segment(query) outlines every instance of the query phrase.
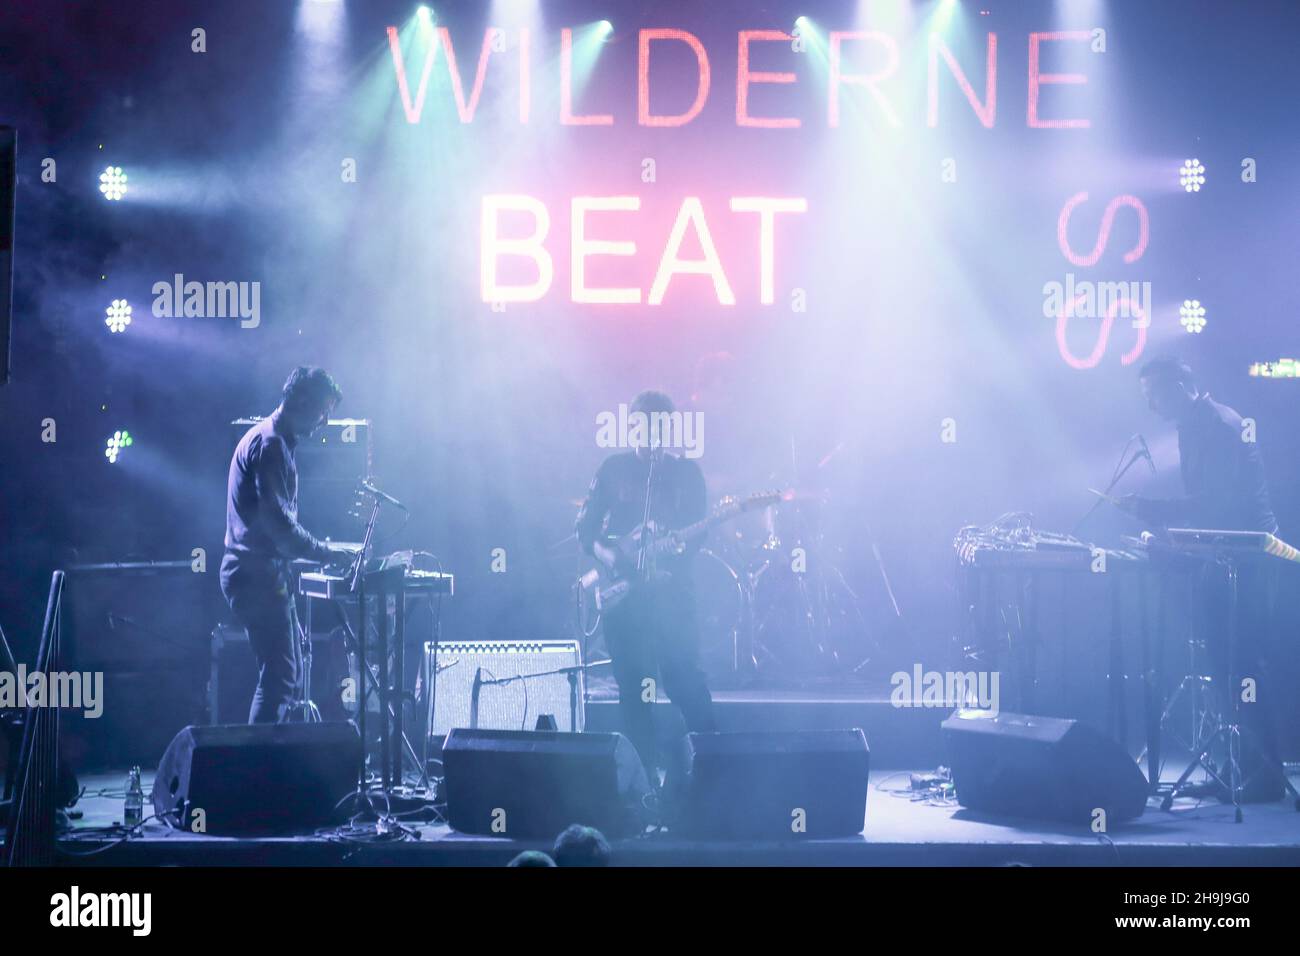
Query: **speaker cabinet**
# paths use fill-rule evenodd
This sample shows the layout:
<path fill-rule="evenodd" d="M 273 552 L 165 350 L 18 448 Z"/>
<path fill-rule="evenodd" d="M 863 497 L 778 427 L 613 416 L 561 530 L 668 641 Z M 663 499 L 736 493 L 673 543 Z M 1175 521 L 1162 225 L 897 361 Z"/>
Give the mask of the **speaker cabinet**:
<path fill-rule="evenodd" d="M 692 733 L 687 736 L 687 766 L 685 780 L 676 787 L 680 809 L 671 831 L 695 837 L 723 839 L 784 839 L 841 837 L 860 833 L 864 828 L 870 756 L 866 738 L 860 729 L 758 733 Z"/>
<path fill-rule="evenodd" d="M 235 625 L 218 624 L 212 631 L 207 696 L 206 722 L 212 724 L 234 724 L 247 722 L 258 679 L 258 668 L 244 628 Z M 311 696 L 325 721 L 346 721 L 350 715 L 342 704 L 340 689 L 344 677 L 353 676 L 348 668 L 341 632 L 313 633 L 312 640 L 312 677 Z"/>
<path fill-rule="evenodd" d="M 1088 826 L 1096 809 L 1105 809 L 1108 824 L 1131 819 L 1143 814 L 1149 785 L 1135 762 L 1116 742 L 1076 720 L 976 710 L 957 710 L 941 725 L 958 799 L 963 807 L 990 814 L 1043 819 Z"/>
<path fill-rule="evenodd" d="M 152 796 L 155 815 L 174 827 L 194 831 L 196 819 L 202 821 L 207 834 L 253 834 L 304 832 L 336 822 L 341 815 L 335 806 L 355 788 L 361 759 L 360 737 L 354 724 L 342 722 L 323 723 L 189 726 L 178 733 L 160 760 Z"/>
<path fill-rule="evenodd" d="M 189 558 L 173 561 L 83 565 L 69 567 L 64 602 L 62 661 L 67 669 L 102 674 L 104 705 L 102 715 L 94 719 L 77 712 L 70 713 L 62 729 L 68 753 L 79 768 L 119 769 L 136 764 L 149 766 L 166 747 L 176 728 L 204 721 L 209 640 L 204 622 L 212 619 L 220 597 L 213 574 L 194 573 Z"/>
<path fill-rule="evenodd" d="M 632 744 L 621 734 L 579 734 L 556 732 L 453 729 L 444 742 L 443 755 L 448 813 L 451 826 L 459 832 L 519 838 L 553 838 L 568 825 L 576 823 L 595 827 L 611 835 L 629 834 L 638 830 L 649 785 L 645 770 Z"/>

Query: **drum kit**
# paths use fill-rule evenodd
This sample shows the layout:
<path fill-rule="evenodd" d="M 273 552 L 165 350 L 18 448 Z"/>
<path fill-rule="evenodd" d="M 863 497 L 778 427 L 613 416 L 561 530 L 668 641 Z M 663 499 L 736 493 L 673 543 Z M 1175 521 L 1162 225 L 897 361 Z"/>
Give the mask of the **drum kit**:
<path fill-rule="evenodd" d="M 757 519 L 726 527 L 703 547 L 697 557 L 695 589 L 703 666 L 716 683 L 794 684 L 863 677 L 880 652 L 857 597 L 837 562 L 840 550 L 826 540 L 823 521 L 829 501 L 825 493 L 793 493 L 761 512 Z"/>

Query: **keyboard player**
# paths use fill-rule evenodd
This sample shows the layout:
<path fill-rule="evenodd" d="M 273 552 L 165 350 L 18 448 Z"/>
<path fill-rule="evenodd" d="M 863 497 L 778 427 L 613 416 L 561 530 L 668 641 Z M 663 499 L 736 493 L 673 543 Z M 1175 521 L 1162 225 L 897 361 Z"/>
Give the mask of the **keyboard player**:
<path fill-rule="evenodd" d="M 1158 358 L 1142 366 L 1139 384 L 1152 412 L 1176 425 L 1184 496 L 1160 499 L 1129 495 L 1119 500 L 1119 506 L 1154 529 L 1176 527 L 1278 533 L 1280 529 L 1271 505 L 1263 464 L 1252 432 L 1241 415 L 1198 388 L 1190 367 L 1176 358 Z M 1242 677 L 1256 680 L 1257 700 L 1242 707 L 1242 725 L 1250 732 L 1253 744 L 1242 751 L 1245 779 L 1243 801 L 1268 802 L 1281 798 L 1284 789 L 1281 762 L 1278 755 L 1277 702 L 1285 692 L 1273 671 L 1282 651 L 1273 598 L 1277 585 L 1272 561 L 1263 566 L 1245 564 L 1240 569 L 1235 674 L 1228 675 L 1227 649 L 1223 636 L 1229 628 L 1227 580 L 1218 567 L 1204 567 L 1197 589 L 1198 615 L 1214 664 L 1231 688 L 1239 687 Z"/>
<path fill-rule="evenodd" d="M 335 564 L 351 561 L 351 552 L 316 539 L 298 522 L 298 476 L 294 453 L 298 444 L 319 432 L 341 399 L 341 390 L 333 378 L 321 368 L 297 367 L 283 385 L 281 403 L 272 414 L 249 429 L 236 448 L 229 467 L 225 548 L 220 574 L 221 590 L 238 622 L 245 628 L 258 670 L 258 683 L 250 706 L 249 723 L 278 722 L 286 720 L 293 706 L 302 668 L 288 564 L 299 557 Z"/>

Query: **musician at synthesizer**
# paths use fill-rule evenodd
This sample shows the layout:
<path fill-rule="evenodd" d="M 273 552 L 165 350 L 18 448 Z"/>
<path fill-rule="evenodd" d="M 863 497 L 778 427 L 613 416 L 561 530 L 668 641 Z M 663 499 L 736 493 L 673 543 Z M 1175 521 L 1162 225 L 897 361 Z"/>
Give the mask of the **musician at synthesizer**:
<path fill-rule="evenodd" d="M 1164 527 L 1206 528 L 1277 533 L 1279 527 L 1271 506 L 1262 462 L 1253 434 L 1246 433 L 1242 416 L 1197 388 L 1191 369 L 1185 363 L 1173 358 L 1159 358 L 1146 363 L 1140 371 L 1141 388 L 1151 410 L 1177 426 L 1180 466 L 1186 496 L 1164 500 L 1129 495 L 1121 499 L 1121 507 L 1143 519 Z"/>
<path fill-rule="evenodd" d="M 1177 426 L 1181 475 L 1185 496 L 1161 499 L 1129 495 L 1119 500 L 1120 507 L 1156 528 L 1176 527 L 1278 533 L 1279 527 L 1271 505 L 1261 454 L 1241 415 L 1197 387 L 1191 368 L 1176 358 L 1159 358 L 1146 363 L 1140 371 L 1140 386 L 1151 410 Z M 1277 568 L 1269 562 L 1242 562 L 1239 573 L 1236 663 L 1238 674 L 1227 682 L 1231 688 L 1246 676 L 1256 681 L 1256 701 L 1242 707 L 1242 724 L 1252 735 L 1254 746 L 1243 748 L 1244 801 L 1273 801 L 1283 796 L 1282 769 L 1277 747 L 1278 684 L 1271 663 L 1279 655 L 1279 634 L 1273 609 Z M 1227 672 L 1228 587 L 1225 574 L 1214 565 L 1203 567 L 1196 589 L 1200 624 L 1219 673 Z"/>
<path fill-rule="evenodd" d="M 700 663 L 692 577 L 694 556 L 700 541 L 689 542 L 683 552 L 656 560 L 654 577 L 639 576 L 634 562 L 611 545 L 614 540 L 635 530 L 644 520 L 648 487 L 651 520 L 659 529 L 679 529 L 704 518 L 708 507 L 703 472 L 693 460 L 671 453 L 654 440 L 629 451 L 613 454 L 600 465 L 576 520 L 576 534 L 583 548 L 611 573 L 634 581 L 626 598 L 601 615 L 619 694 L 619 710 L 624 732 L 635 745 L 648 771 L 661 765 L 655 745 L 652 711 L 655 690 L 661 688 L 680 709 L 690 732 L 706 732 L 715 729 L 711 697 Z M 645 391 L 636 396 L 628 410 L 653 420 L 655 413 L 672 414 L 674 402 L 663 392 Z"/>
<path fill-rule="evenodd" d="M 258 670 L 258 682 L 250 708 L 249 723 L 278 722 L 286 719 L 299 680 L 300 664 L 289 565 L 295 557 L 334 562 L 350 554 L 314 538 L 298 521 L 298 474 L 294 456 L 297 445 L 319 432 L 342 397 L 336 381 L 321 368 L 297 367 L 283 385 L 282 402 L 271 415 L 249 429 L 238 444 L 229 466 L 225 550 L 220 573 L 221 589 L 238 622 L 245 628 Z"/>

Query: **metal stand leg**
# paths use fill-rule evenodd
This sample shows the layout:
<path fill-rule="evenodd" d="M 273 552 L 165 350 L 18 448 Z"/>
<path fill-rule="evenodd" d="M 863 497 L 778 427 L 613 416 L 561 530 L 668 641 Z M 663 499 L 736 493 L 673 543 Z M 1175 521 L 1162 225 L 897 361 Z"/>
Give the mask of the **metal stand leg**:
<path fill-rule="evenodd" d="M 322 718 L 318 707 L 311 698 L 312 652 L 310 624 L 310 603 L 307 612 L 308 625 L 304 628 L 297 613 L 297 600 L 291 598 L 291 618 L 294 635 L 295 651 L 295 669 L 298 679 L 298 683 L 295 689 L 295 699 L 286 714 L 286 720 L 313 723 L 321 722 Z"/>
<path fill-rule="evenodd" d="M 1182 774 L 1162 803 L 1162 809 L 1170 810 L 1173 800 L 1187 790 L 1187 781 L 1197 767 L 1203 768 L 1216 783 L 1227 789 L 1234 811 L 1234 821 L 1240 823 L 1244 818 L 1240 800 L 1243 787 L 1241 764 L 1243 745 L 1267 756 L 1249 733 L 1243 733 L 1240 723 L 1240 698 L 1235 685 L 1237 678 L 1237 659 L 1239 579 L 1237 562 L 1229 555 L 1220 559 L 1226 568 L 1228 581 L 1227 676 L 1223 693 L 1227 694 L 1226 706 L 1216 720 L 1216 726 L 1195 759 Z M 1226 746 L 1226 776 L 1223 768 L 1215 767 L 1212 761 L 1213 750 L 1218 742 Z M 1284 790 L 1294 799 L 1300 800 L 1295 788 L 1283 773 Z"/>
<path fill-rule="evenodd" d="M 360 794 L 365 795 L 367 782 L 367 765 L 368 743 L 366 732 L 367 693 L 366 678 L 368 671 L 365 649 L 366 641 L 366 595 L 364 583 L 364 574 L 359 576 L 357 609 L 358 625 L 356 648 L 358 664 L 358 726 L 362 742 L 358 789 Z"/>
<path fill-rule="evenodd" d="M 377 691 L 381 680 L 377 665 L 367 662 L 362 666 L 364 659 L 358 650 L 359 638 L 345 616 L 343 620 L 346 646 L 358 655 L 359 700 L 363 702 L 371 691 Z M 414 765 L 420 765 L 421 761 L 419 753 L 410 741 L 404 731 L 400 737 L 402 748 Z"/>

